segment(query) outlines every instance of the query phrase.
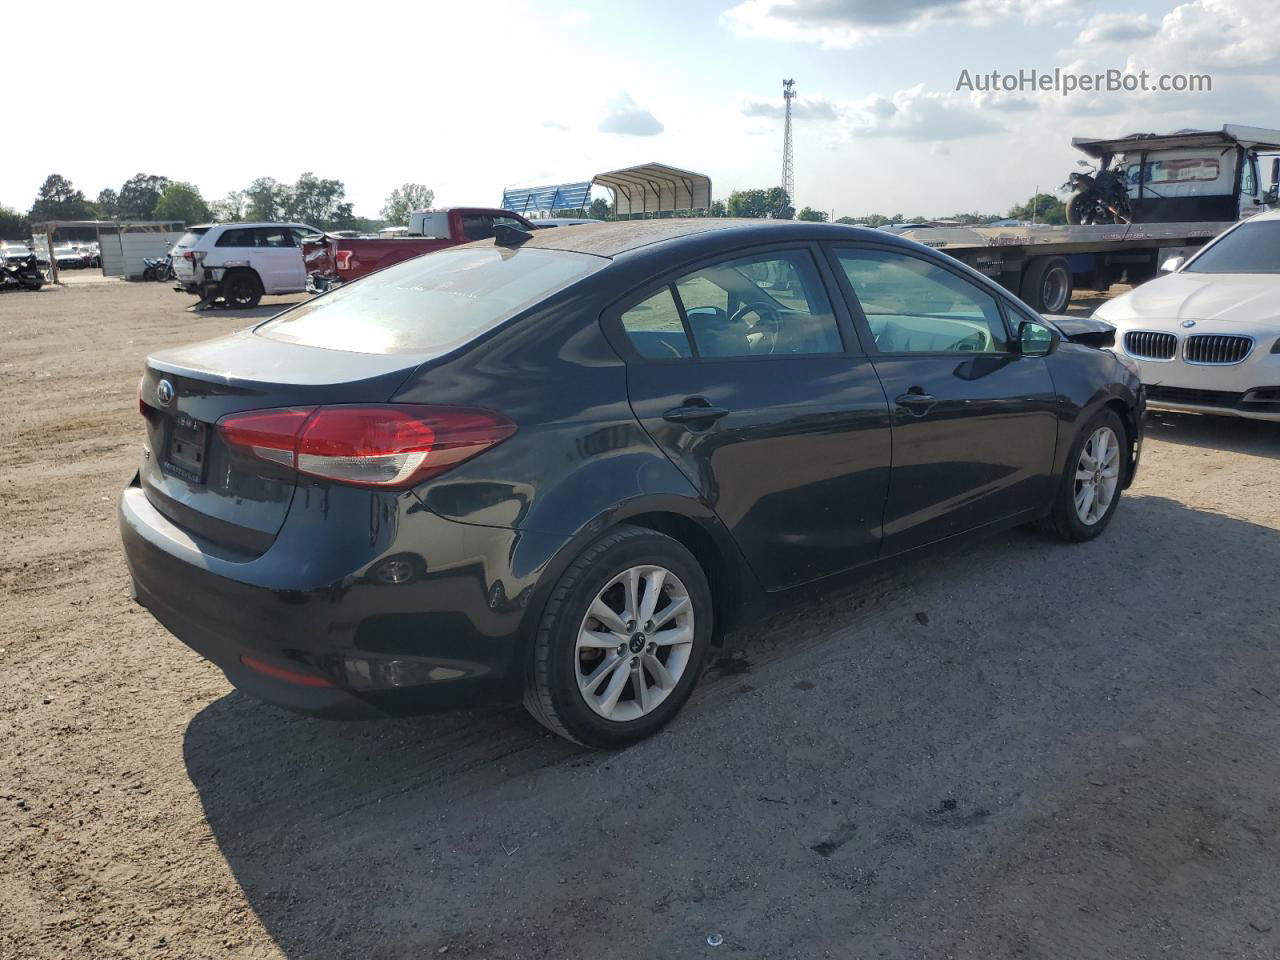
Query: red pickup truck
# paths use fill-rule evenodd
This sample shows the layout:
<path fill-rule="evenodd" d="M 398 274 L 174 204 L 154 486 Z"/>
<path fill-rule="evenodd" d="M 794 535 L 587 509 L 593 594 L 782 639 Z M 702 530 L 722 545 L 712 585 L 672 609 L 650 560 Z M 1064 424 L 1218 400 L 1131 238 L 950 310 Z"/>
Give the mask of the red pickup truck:
<path fill-rule="evenodd" d="M 452 246 L 494 236 L 496 226 L 507 225 L 531 230 L 535 227 L 526 219 L 510 211 L 490 208 L 453 207 L 439 210 L 416 211 L 412 214 L 407 235 L 392 237 L 362 237 L 346 238 L 328 235 L 304 245 L 303 253 L 309 280 L 308 289 L 322 291 L 401 261 Z"/>

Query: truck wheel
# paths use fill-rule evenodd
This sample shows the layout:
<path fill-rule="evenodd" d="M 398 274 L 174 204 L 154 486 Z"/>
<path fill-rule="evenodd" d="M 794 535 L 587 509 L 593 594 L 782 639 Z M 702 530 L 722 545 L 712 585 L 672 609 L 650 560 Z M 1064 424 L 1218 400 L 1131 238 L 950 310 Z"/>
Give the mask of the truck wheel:
<path fill-rule="evenodd" d="M 1061 313 L 1068 306 L 1073 290 L 1073 278 L 1069 262 L 1063 257 L 1042 257 L 1034 259 L 1024 273 L 1020 291 L 1021 298 L 1037 312 L 1051 314 Z"/>
<path fill-rule="evenodd" d="M 221 293 L 227 305 L 242 308 L 252 308 L 258 305 L 263 294 L 262 284 L 255 271 L 242 269 L 228 272 L 221 285 Z"/>

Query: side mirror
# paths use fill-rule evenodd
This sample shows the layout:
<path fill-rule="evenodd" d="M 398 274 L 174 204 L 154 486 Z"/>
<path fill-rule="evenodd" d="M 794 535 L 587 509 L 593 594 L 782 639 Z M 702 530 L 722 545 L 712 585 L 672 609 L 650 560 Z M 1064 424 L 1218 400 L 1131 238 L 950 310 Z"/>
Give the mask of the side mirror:
<path fill-rule="evenodd" d="M 1047 356 L 1055 350 L 1060 342 L 1061 338 L 1057 332 L 1044 324 L 1024 320 L 1019 325 L 1018 329 L 1019 351 L 1022 356 L 1029 357 L 1038 357 Z"/>
<path fill-rule="evenodd" d="M 1165 273 L 1173 273 L 1180 269 L 1186 261 L 1185 256 L 1176 256 L 1166 259 L 1161 265 L 1160 272 Z"/>

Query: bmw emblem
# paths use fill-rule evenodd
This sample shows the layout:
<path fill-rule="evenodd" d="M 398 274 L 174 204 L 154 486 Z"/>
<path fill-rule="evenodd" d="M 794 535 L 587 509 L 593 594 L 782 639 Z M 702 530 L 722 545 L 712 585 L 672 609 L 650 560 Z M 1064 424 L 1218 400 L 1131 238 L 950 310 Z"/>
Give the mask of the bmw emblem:
<path fill-rule="evenodd" d="M 1190 328 L 1196 326 L 1196 321 L 1193 319 L 1189 319 L 1182 321 L 1181 326 L 1184 328 Z"/>
<path fill-rule="evenodd" d="M 166 379 L 162 379 L 157 386 L 157 400 L 163 406 L 169 406 L 174 399 L 175 393 L 173 385 Z"/>

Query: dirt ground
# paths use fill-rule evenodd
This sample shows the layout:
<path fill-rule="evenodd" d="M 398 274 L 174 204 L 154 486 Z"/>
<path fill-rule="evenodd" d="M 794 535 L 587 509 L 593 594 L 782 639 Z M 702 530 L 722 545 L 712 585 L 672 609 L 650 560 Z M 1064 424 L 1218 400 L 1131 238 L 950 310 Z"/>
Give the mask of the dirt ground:
<path fill-rule="evenodd" d="M 1153 415 L 1141 475 L 1104 538 L 1070 548 L 1015 530 L 864 578 L 733 636 L 683 714 L 664 734 L 621 754 L 588 753 L 549 736 L 516 707 L 348 726 L 300 718 L 246 699 L 129 601 L 113 511 L 142 442 L 134 387 L 148 351 L 229 331 L 271 311 L 195 315 L 164 285 L 89 284 L 0 297 L 0 958 L 691 958 L 1267 958 L 1280 956 L 1280 588 L 1280 426 L 1172 415 Z"/>

